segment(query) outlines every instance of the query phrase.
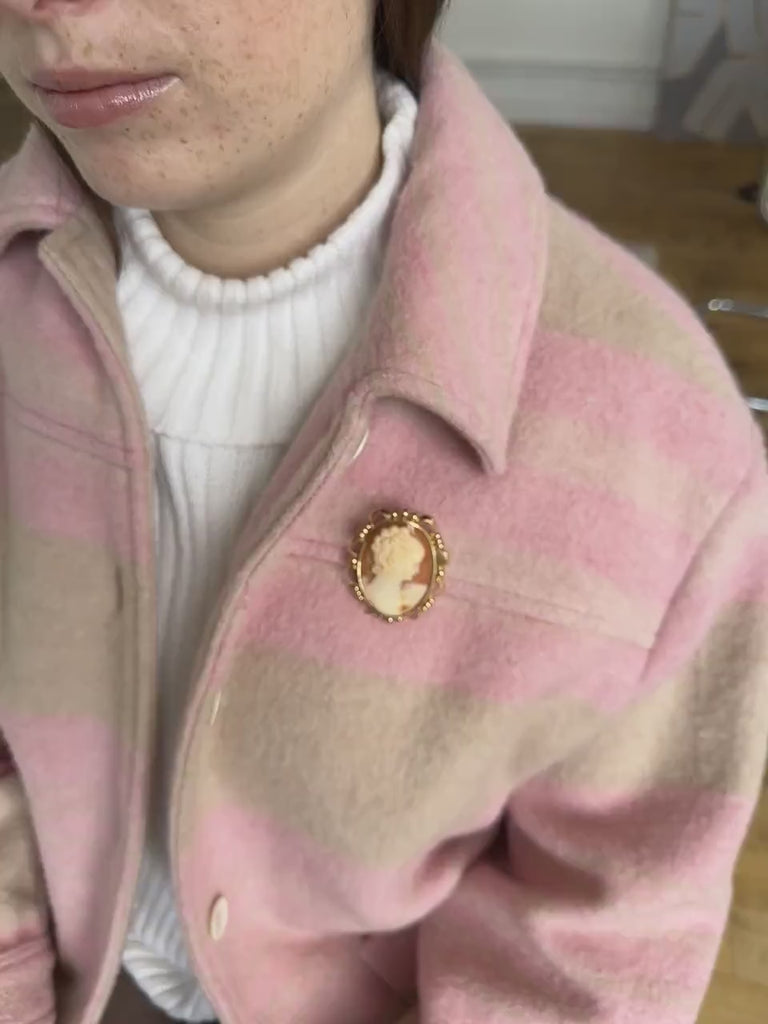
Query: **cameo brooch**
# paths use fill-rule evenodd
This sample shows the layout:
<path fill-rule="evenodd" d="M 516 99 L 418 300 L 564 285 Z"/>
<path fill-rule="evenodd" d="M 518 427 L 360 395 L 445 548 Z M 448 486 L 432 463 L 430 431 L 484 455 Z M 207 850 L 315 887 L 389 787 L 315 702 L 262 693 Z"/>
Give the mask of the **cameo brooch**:
<path fill-rule="evenodd" d="M 441 534 L 437 531 L 433 518 L 404 511 L 390 511 L 378 510 L 358 533 L 351 554 L 351 581 L 355 595 L 373 614 L 390 623 L 418 617 L 432 607 L 436 597 L 444 585 L 448 556 Z"/>

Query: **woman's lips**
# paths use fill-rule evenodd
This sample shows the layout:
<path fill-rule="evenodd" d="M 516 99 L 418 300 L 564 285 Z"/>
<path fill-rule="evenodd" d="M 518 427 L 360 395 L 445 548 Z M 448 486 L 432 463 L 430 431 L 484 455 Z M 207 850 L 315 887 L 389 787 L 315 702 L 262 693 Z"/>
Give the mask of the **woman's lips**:
<path fill-rule="evenodd" d="M 60 126 L 70 128 L 90 128 L 102 126 L 131 115 L 153 102 L 179 80 L 176 75 L 165 75 L 135 82 L 118 82 L 75 91 L 64 91 L 36 86 L 36 91 L 50 114 Z"/>

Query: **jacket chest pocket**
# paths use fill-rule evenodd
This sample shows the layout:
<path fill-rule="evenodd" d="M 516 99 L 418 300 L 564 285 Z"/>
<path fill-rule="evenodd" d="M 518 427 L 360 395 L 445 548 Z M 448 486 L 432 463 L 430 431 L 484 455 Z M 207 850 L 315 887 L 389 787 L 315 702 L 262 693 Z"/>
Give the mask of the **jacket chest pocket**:
<path fill-rule="evenodd" d="M 325 847 L 363 862 L 401 863 L 449 837 L 485 829 L 496 818 L 513 784 L 563 755 L 562 742 L 575 743 L 594 725 L 594 715 L 580 702 L 563 699 L 563 684 L 580 667 L 566 660 L 568 639 L 561 627 L 509 613 L 470 598 L 466 587 L 449 585 L 432 610 L 417 619 L 390 624 L 368 613 L 351 591 L 347 564 L 340 558 L 325 560 L 294 548 L 275 559 L 250 590 L 237 636 L 232 638 L 225 702 L 217 720 L 212 757 L 214 775 L 244 803 L 259 813 L 273 814 Z M 585 657 L 594 672 L 593 648 L 577 650 L 571 637 L 574 658 Z"/>
<path fill-rule="evenodd" d="M 31 417 L 7 416 L 6 492 L 2 569 L 3 580 L 2 675 L 6 700 L 18 699 L 28 713 L 86 714 L 120 727 L 131 682 L 125 678 L 136 582 L 128 524 L 128 473 L 120 462 L 90 451 L 73 447 L 58 427 L 58 436 L 46 436 L 44 424 L 28 422 Z"/>

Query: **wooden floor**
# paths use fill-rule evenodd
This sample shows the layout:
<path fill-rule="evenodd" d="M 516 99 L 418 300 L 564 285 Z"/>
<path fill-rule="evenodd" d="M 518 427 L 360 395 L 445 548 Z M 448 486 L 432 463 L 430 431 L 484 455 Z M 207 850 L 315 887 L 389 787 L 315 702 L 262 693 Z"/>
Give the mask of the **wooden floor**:
<path fill-rule="evenodd" d="M 768 793 L 765 793 L 739 863 L 735 879 L 735 891 L 729 927 L 722 946 L 716 971 L 700 1019 L 700 1024 L 766 1024 L 768 1020 Z"/>
<path fill-rule="evenodd" d="M 727 146 L 703 142 L 665 143 L 643 133 L 534 128 L 520 132 L 554 193 L 612 235 L 633 246 L 647 247 L 654 252 L 656 267 L 697 307 L 718 296 L 768 305 L 768 226 L 758 217 L 756 207 L 738 198 L 739 187 L 759 179 L 768 153 L 757 146 Z M 708 321 L 748 394 L 768 398 L 768 322 L 729 316 L 711 316 Z"/>
<path fill-rule="evenodd" d="M 768 227 L 759 220 L 754 208 L 737 199 L 738 188 L 758 176 L 764 156 L 757 147 L 723 147 L 704 143 L 664 144 L 642 134 L 535 128 L 520 133 L 542 168 L 551 190 L 613 235 L 634 246 L 648 247 L 659 268 L 695 305 L 720 296 L 768 304 Z M 768 798 L 765 794 L 737 870 L 732 915 L 713 981 L 699 1024 L 768 1024 Z M 768 323 L 732 318 L 713 318 L 710 323 L 747 394 L 768 398 Z M 24 120 L 0 91 L 0 160 L 13 151 L 21 135 Z"/>

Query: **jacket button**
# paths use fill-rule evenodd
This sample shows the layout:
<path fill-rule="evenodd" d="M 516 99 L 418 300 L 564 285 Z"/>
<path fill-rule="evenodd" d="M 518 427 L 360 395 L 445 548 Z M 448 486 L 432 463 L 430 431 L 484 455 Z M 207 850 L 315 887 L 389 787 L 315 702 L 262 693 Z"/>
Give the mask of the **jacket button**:
<path fill-rule="evenodd" d="M 209 918 L 209 933 L 211 938 L 215 941 L 219 941 L 223 936 L 226 930 L 228 922 L 228 902 L 225 897 L 220 896 L 215 899 L 212 905 Z"/>

